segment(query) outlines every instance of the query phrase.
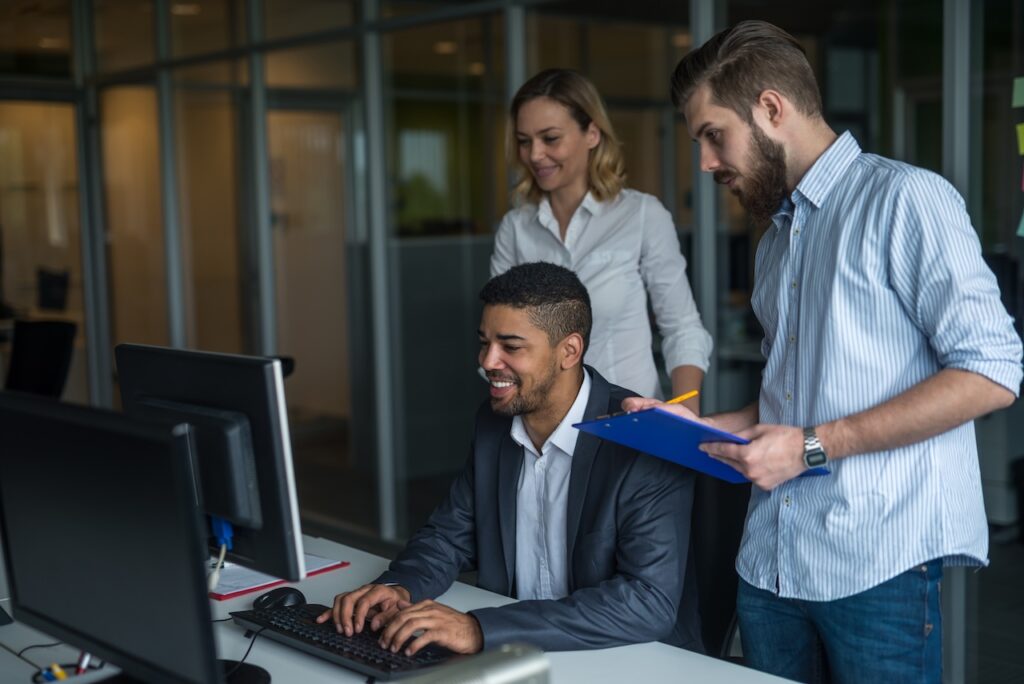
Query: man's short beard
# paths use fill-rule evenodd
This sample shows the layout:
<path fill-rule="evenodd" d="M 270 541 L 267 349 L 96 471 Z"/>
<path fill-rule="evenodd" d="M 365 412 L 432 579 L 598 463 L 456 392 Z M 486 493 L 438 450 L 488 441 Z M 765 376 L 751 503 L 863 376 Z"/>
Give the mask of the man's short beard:
<path fill-rule="evenodd" d="M 498 416 L 511 417 L 532 413 L 542 407 L 548 399 L 557 377 L 557 368 L 553 364 L 550 374 L 543 378 L 529 395 L 523 395 L 521 391 L 505 406 L 496 406 L 492 399 L 492 409 Z"/>
<path fill-rule="evenodd" d="M 749 155 L 750 171 L 743 176 L 744 188 L 737 195 L 742 206 L 746 209 L 755 225 L 759 227 L 766 226 L 787 196 L 785 151 L 782 145 L 772 140 L 755 124 L 750 124 L 753 144 Z"/>

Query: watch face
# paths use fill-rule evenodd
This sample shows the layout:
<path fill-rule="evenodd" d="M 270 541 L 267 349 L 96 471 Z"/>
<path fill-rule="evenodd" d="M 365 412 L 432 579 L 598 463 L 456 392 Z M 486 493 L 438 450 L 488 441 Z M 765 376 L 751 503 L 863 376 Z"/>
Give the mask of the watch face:
<path fill-rule="evenodd" d="M 804 460 L 807 467 L 811 468 L 823 466 L 827 460 L 826 454 L 821 449 L 805 453 Z"/>

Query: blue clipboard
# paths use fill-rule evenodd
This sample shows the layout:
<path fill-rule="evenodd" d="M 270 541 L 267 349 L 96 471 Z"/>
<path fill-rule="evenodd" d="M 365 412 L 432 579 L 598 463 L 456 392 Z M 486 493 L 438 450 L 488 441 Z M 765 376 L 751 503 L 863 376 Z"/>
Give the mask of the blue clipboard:
<path fill-rule="evenodd" d="M 700 444 L 711 442 L 726 442 L 738 444 L 749 444 L 748 440 L 729 433 L 657 408 L 652 408 L 632 413 L 623 413 L 574 424 L 577 429 L 593 434 L 599 437 L 678 464 L 734 484 L 748 482 L 747 478 L 730 466 L 713 458 L 699 449 Z M 829 472 L 821 467 L 803 472 L 803 475 L 825 475 Z"/>

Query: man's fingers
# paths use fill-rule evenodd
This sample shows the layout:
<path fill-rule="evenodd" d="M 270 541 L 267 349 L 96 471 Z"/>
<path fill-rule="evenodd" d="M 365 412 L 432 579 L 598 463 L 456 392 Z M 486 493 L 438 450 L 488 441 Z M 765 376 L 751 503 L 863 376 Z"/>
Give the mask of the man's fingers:
<path fill-rule="evenodd" d="M 392 652 L 396 652 L 406 644 L 414 635 L 417 631 L 424 630 L 431 631 L 431 628 L 435 626 L 435 616 L 421 612 L 404 620 L 403 624 L 394 632 L 385 647 L 390 649 Z"/>
<path fill-rule="evenodd" d="M 398 611 L 392 619 L 388 621 L 380 635 L 380 642 L 383 647 L 388 648 L 395 642 L 395 635 L 401 630 L 412 620 L 418 619 L 427 610 L 431 608 L 435 605 L 432 601 L 427 600 L 407 607 Z M 396 643 L 400 646 L 405 640 Z M 398 603 L 405 603 L 403 600 Z"/>
<path fill-rule="evenodd" d="M 375 586 L 356 602 L 353 617 L 353 627 L 356 632 L 362 632 L 366 618 L 370 611 L 379 604 L 385 601 L 394 599 L 393 591 L 387 586 Z"/>
<path fill-rule="evenodd" d="M 422 634 L 413 640 L 404 651 L 404 655 L 413 656 L 423 648 L 432 643 L 436 643 L 441 636 L 438 630 L 427 630 Z"/>
<path fill-rule="evenodd" d="M 392 620 L 399 611 L 397 604 L 390 602 L 386 602 L 378 606 L 378 612 L 372 619 L 370 625 L 371 631 L 379 631 Z"/>
<path fill-rule="evenodd" d="M 625 399 L 622 403 L 622 410 L 629 412 L 644 410 L 663 403 L 659 400 L 651 398 L 637 397 L 632 397 Z"/>
<path fill-rule="evenodd" d="M 365 586 L 361 588 L 349 593 L 338 595 L 335 600 L 333 611 L 334 622 L 337 627 L 338 631 L 343 631 L 346 635 L 351 636 L 352 632 L 352 623 L 351 619 L 353 603 L 366 591 Z"/>

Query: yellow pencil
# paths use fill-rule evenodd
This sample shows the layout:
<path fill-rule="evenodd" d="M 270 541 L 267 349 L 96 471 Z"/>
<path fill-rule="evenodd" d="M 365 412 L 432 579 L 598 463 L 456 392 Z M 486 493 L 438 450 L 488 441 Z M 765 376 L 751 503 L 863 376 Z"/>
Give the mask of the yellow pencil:
<path fill-rule="evenodd" d="M 699 390 L 692 390 L 690 391 L 671 399 L 666 402 L 668 404 L 677 404 L 692 398 L 699 394 Z"/>

